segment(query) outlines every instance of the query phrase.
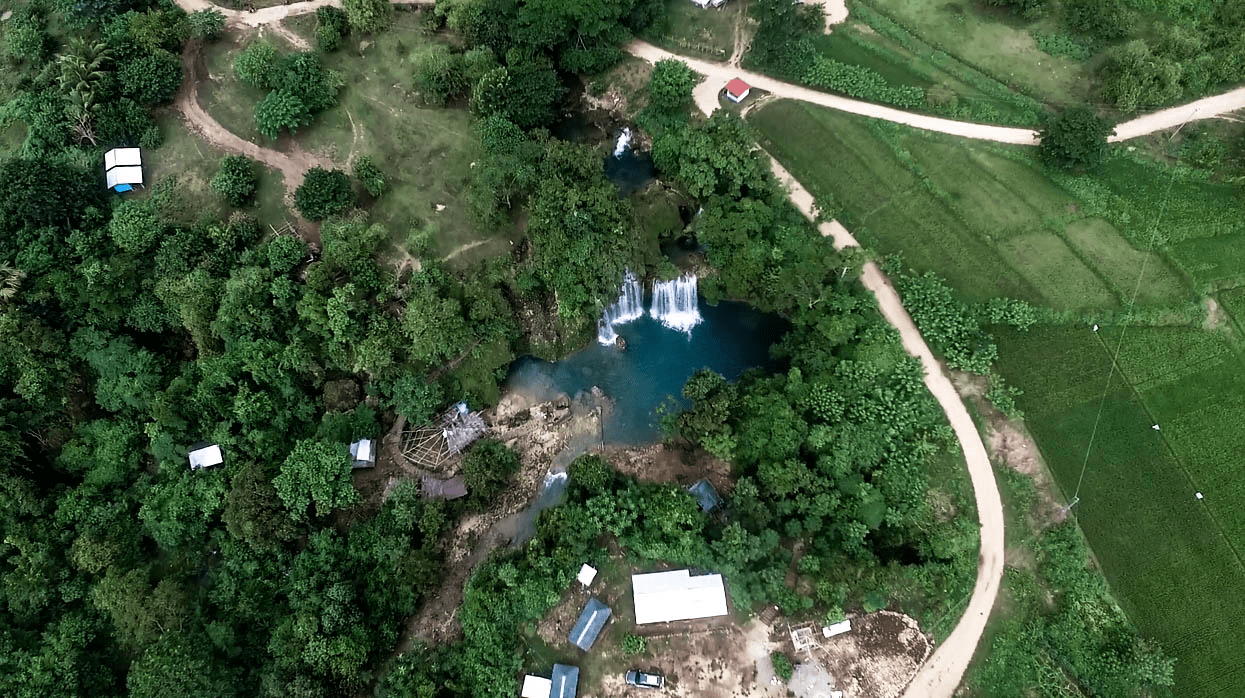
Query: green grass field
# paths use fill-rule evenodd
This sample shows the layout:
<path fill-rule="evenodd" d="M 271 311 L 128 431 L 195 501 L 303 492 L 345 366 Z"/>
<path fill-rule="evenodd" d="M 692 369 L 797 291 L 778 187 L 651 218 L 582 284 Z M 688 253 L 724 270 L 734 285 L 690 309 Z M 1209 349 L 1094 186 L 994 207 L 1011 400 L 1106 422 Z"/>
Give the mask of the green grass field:
<path fill-rule="evenodd" d="M 902 253 L 905 263 L 919 271 L 935 270 L 967 299 L 977 301 L 999 296 L 1019 298 L 1063 311 L 1119 308 L 1131 298 L 1144 271 L 1138 305 L 1176 305 L 1192 297 L 1187 282 L 1158 254 L 1147 255 L 1138 240 L 1144 240 L 1150 192 L 1108 189 L 1086 193 L 1085 178 L 1052 179 L 1026 149 L 986 144 L 912 130 L 791 101 L 778 101 L 751 113 L 748 120 L 758 130 L 763 144 L 815 195 L 831 195 L 842 211 L 838 217 L 865 245 L 883 254 Z M 1137 212 L 1130 218 L 1119 211 L 1116 200 L 1135 195 Z M 1122 183 L 1138 175 L 1130 165 L 1114 175 Z"/>
<path fill-rule="evenodd" d="M 1083 103 L 1089 96 L 1093 85 L 1091 64 L 1062 56 L 1053 56 L 1039 49 L 1033 32 L 1058 30 L 1051 17 L 1029 23 L 1004 10 L 992 10 L 973 0 L 852 0 L 848 6 L 855 16 L 865 15 L 857 9 L 871 10 L 891 20 L 933 47 L 1001 82 L 1048 104 L 1063 105 Z"/>
<path fill-rule="evenodd" d="M 1245 648 L 1245 597 L 1238 592 L 1245 570 L 1238 552 L 1245 546 L 1245 518 L 1239 505 L 1245 483 L 1239 472 L 1239 455 L 1245 448 L 1245 381 L 1242 360 L 1219 334 L 1184 328 L 1128 328 L 1112 385 L 1103 400 L 1107 376 L 1121 331 L 1078 328 L 1035 328 L 1024 334 L 995 327 L 1002 374 L 1026 392 L 1018 401 L 1067 500 L 1079 493 L 1076 513 L 1119 602 L 1144 634 L 1156 638 L 1176 659 L 1177 695 L 1227 697 L 1245 694 L 1245 668 L 1238 659 Z M 1102 412 L 1091 450 L 1089 443 L 1101 404 Z M 1077 493 L 1083 463 L 1085 476 Z"/>
<path fill-rule="evenodd" d="M 420 104 L 410 88 L 412 66 L 410 58 L 421 42 L 442 40 L 422 33 L 417 12 L 396 12 L 393 26 L 375 37 L 350 37 L 341 49 L 324 57 L 328 67 L 340 73 L 344 82 L 337 105 L 316 116 L 314 122 L 295 135 L 300 148 L 324 156 L 348 173 L 355 158 L 369 155 L 386 174 L 390 189 L 370 206 L 373 219 L 388 226 L 397 252 L 408 247 L 408 241 L 426 233 L 431 240 L 432 254 L 457 266 L 509 252 L 510 245 L 507 236 L 476 230 L 466 205 L 471 163 L 478 155 L 478 143 L 470 128 L 470 117 L 462 107 L 428 108 Z M 239 82 L 234 76 L 231 63 L 249 40 L 232 33 L 207 49 L 205 58 L 212 81 L 200 85 L 199 100 L 214 118 L 231 131 L 266 147 L 283 149 L 287 136 L 275 142 L 257 133 L 252 110 L 264 93 Z M 282 51 L 292 50 L 280 41 L 274 41 Z"/>
<path fill-rule="evenodd" d="M 676 53 L 717 61 L 725 61 L 731 56 L 734 48 L 735 25 L 744 7 L 743 2 L 729 2 L 720 8 L 701 8 L 686 0 L 667 0 L 664 25 L 648 29 L 643 38 Z"/>

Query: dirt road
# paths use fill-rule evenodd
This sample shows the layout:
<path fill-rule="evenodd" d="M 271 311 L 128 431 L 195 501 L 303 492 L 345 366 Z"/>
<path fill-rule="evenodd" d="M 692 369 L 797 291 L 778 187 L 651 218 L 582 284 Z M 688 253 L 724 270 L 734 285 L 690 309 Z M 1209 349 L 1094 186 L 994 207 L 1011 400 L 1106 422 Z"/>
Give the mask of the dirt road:
<path fill-rule="evenodd" d="M 1162 110 L 1115 125 L 1115 134 L 1107 139 L 1112 142 L 1122 141 L 1177 127 L 1186 122 L 1219 117 L 1227 113 L 1245 108 L 1245 86 L 1224 93 L 1205 98 L 1186 104 Z"/>
<path fill-rule="evenodd" d="M 201 45 L 197 40 L 191 40 L 182 55 L 184 77 L 181 89 L 175 100 L 175 107 L 180 112 L 190 128 L 210 143 L 231 153 L 244 155 L 282 173 L 287 191 L 291 192 L 301 184 L 305 171 L 317 165 L 330 169 L 334 166 L 325 158 L 309 154 L 292 144 L 290 153 L 286 153 L 263 147 L 243 139 L 229 131 L 207 113 L 197 101 L 197 88 L 200 76 L 207 73 L 202 64 Z"/>
<path fill-rule="evenodd" d="M 920 359 L 925 370 L 925 384 L 944 411 L 962 448 L 971 479 L 979 515 L 981 546 L 976 584 L 965 612 L 951 633 L 919 670 L 904 693 L 905 698 L 951 698 L 974 653 L 999 589 L 1004 565 L 1004 521 L 1001 500 L 988 455 L 974 422 L 950 380 L 924 341 L 890 281 L 873 262 L 863 268 L 862 284 L 876 295 L 882 314 L 899 332 L 905 351 Z M 790 188 L 792 202 L 810 220 L 815 220 L 813 197 L 776 160 L 770 159 L 775 175 Z M 859 244 L 837 220 L 819 225 L 821 235 L 831 237 L 836 250 Z"/>
<path fill-rule="evenodd" d="M 210 9 L 216 9 L 226 17 L 226 24 L 232 26 L 241 25 L 257 27 L 276 22 L 288 17 L 311 13 L 320 7 L 328 6 L 341 7 L 341 0 L 313 0 L 257 9 L 253 12 L 229 9 L 215 4 L 207 0 L 175 0 L 177 5 L 188 12 Z M 391 0 L 391 4 L 412 5 L 432 5 L 435 0 Z"/>
<path fill-rule="evenodd" d="M 830 94 L 795 85 L 726 64 L 690 58 L 674 54 L 642 41 L 633 41 L 624 48 L 629 53 L 650 62 L 671 58 L 685 62 L 692 70 L 707 77 L 694 89 L 694 98 L 698 107 L 707 114 L 718 108 L 718 93 L 731 78 L 739 77 L 755 88 L 760 88 L 781 97 L 795 99 L 847 112 L 912 126 L 916 128 L 970 138 L 1023 145 L 1035 145 L 1038 139 L 1035 130 L 977 124 L 906 112 L 901 110 Z"/>

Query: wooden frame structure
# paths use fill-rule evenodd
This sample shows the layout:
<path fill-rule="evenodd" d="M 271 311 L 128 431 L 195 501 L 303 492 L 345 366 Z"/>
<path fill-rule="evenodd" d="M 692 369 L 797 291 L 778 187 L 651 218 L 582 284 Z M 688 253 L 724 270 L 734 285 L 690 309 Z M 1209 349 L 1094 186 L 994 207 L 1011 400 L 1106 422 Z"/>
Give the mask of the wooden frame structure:
<path fill-rule="evenodd" d="M 486 433 L 488 428 L 479 412 L 469 412 L 455 408 L 444 414 L 439 422 L 403 431 L 401 438 L 401 452 L 408 461 L 417 467 L 436 473 L 446 472 L 451 463 L 466 447 Z"/>

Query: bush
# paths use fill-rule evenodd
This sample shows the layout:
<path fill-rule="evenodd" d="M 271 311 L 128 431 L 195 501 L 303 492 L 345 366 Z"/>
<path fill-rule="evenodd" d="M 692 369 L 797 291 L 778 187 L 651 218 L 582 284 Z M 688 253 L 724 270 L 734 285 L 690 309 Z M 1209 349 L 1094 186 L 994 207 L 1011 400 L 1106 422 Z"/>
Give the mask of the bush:
<path fill-rule="evenodd" d="M 788 681 L 792 678 L 794 671 L 794 667 L 790 659 L 785 653 L 778 651 L 771 652 L 771 660 L 775 675 L 784 681 Z"/>
<path fill-rule="evenodd" d="M 317 167 L 308 171 L 303 182 L 295 192 L 295 206 L 307 220 L 318 221 L 340 213 L 355 202 L 349 179 L 341 170 L 327 170 Z"/>
<path fill-rule="evenodd" d="M 365 191 L 374 198 L 379 197 L 387 189 L 387 183 L 383 172 L 375 164 L 370 157 L 362 156 L 355 160 L 353 168 L 353 174 Z"/>
<path fill-rule="evenodd" d="M 311 123 L 311 113 L 301 99 L 285 90 L 274 90 L 255 106 L 255 115 L 257 127 L 261 134 L 273 139 L 278 138 L 281 129 L 286 129 L 292 134 L 300 127 Z"/>
<path fill-rule="evenodd" d="M 44 22 L 28 9 L 15 10 L 14 15 L 4 24 L 3 38 L 4 42 L 4 56 L 15 62 L 29 61 L 36 64 L 42 63 L 48 54 L 51 40 L 44 27 Z"/>
<path fill-rule="evenodd" d="M 218 172 L 210 182 L 210 187 L 224 198 L 234 208 L 243 206 L 254 196 L 258 183 L 258 176 L 252 161 L 246 157 L 239 154 L 222 158 Z"/>
<path fill-rule="evenodd" d="M 623 637 L 621 645 L 624 655 L 638 655 L 647 652 L 647 643 L 645 637 L 633 634 L 627 634 Z"/>
<path fill-rule="evenodd" d="M 519 468 L 519 460 L 517 454 L 500 441 L 495 439 L 484 439 L 477 442 L 463 460 L 462 469 L 471 500 L 475 505 L 483 506 L 504 489 L 511 477 Z"/>
<path fill-rule="evenodd" d="M 212 8 L 191 13 L 188 17 L 188 22 L 191 36 L 213 41 L 222 34 L 225 26 L 225 17 L 219 10 Z"/>
<path fill-rule="evenodd" d="M 160 104 L 170 101 L 178 91 L 183 76 L 181 63 L 178 56 L 167 51 L 157 49 L 149 53 L 132 58 L 123 64 L 117 75 L 123 94 L 144 105 Z"/>
<path fill-rule="evenodd" d="M 105 147 L 131 145 L 140 141 L 148 130 L 155 127 L 155 122 L 146 108 L 129 98 L 111 100 L 100 105 L 96 121 L 96 132 L 98 144 Z"/>
<path fill-rule="evenodd" d="M 393 9 L 388 0 L 343 0 L 342 4 L 350 26 L 354 29 L 364 33 L 376 33 L 387 27 L 392 17 Z"/>
<path fill-rule="evenodd" d="M 1057 168 L 1083 170 L 1095 167 L 1104 161 L 1108 146 L 1107 137 L 1115 130 L 1109 122 L 1100 118 L 1088 107 L 1075 107 L 1066 110 L 1050 121 L 1040 133 L 1039 155 L 1047 164 Z"/>
<path fill-rule="evenodd" d="M 316 11 L 316 36 L 317 48 L 323 52 L 332 52 L 338 48 L 349 31 L 349 24 L 345 12 L 336 7 L 319 7 Z"/>
<path fill-rule="evenodd" d="M 246 47 L 235 59 L 233 66 L 235 75 L 240 81 L 257 88 L 266 90 L 274 88 L 281 56 L 272 44 L 262 40 L 253 42 Z"/>
<path fill-rule="evenodd" d="M 413 59 L 413 86 L 428 104 L 442 106 L 449 100 L 461 95 L 469 85 L 462 56 L 452 53 L 448 47 L 440 44 L 432 44 L 417 52 Z"/>
<path fill-rule="evenodd" d="M 300 264 L 307 256 L 307 247 L 301 240 L 290 235 L 278 235 L 267 244 L 267 252 L 269 267 L 276 275 L 287 274 Z"/>

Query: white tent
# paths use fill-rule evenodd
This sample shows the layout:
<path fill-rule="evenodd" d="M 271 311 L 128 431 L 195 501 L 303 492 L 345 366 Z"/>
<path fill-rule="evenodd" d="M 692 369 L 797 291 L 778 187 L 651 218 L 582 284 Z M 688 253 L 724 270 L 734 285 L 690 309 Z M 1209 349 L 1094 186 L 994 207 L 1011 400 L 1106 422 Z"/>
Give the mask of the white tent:
<path fill-rule="evenodd" d="M 349 449 L 352 457 L 352 466 L 355 468 L 371 467 L 375 465 L 375 457 L 373 441 L 369 439 L 362 439 L 351 444 Z"/>
<path fill-rule="evenodd" d="M 521 698 L 549 698 L 551 691 L 551 680 L 549 679 L 532 675 L 525 675 L 521 692 Z"/>
<path fill-rule="evenodd" d="M 127 191 L 130 185 L 143 185 L 140 148 L 116 148 L 106 152 L 105 159 L 106 181 L 109 189 L 117 189 L 121 191 Z"/>
<path fill-rule="evenodd" d="M 577 580 L 585 587 L 589 587 L 597 574 L 597 570 L 591 566 L 585 563 L 582 566 L 577 576 Z"/>
<path fill-rule="evenodd" d="M 223 463 L 223 456 L 220 447 L 214 444 L 190 452 L 189 457 L 190 467 L 192 470 L 214 466 Z"/>
<path fill-rule="evenodd" d="M 685 569 L 666 572 L 632 575 L 633 592 L 636 624 L 642 624 L 692 619 L 725 615 L 728 611 L 722 577 L 718 574 L 690 576 L 689 571 Z"/>

